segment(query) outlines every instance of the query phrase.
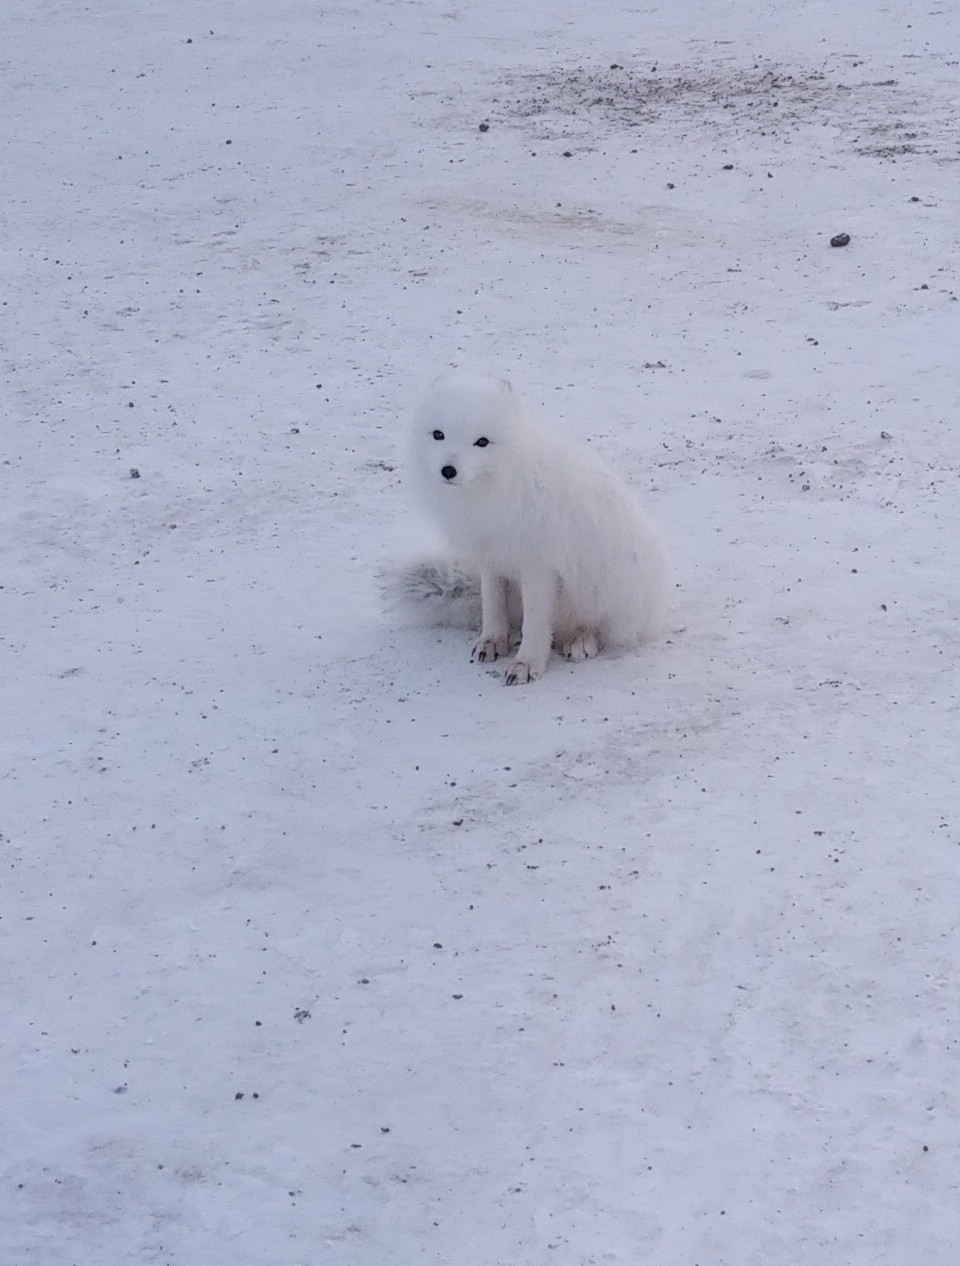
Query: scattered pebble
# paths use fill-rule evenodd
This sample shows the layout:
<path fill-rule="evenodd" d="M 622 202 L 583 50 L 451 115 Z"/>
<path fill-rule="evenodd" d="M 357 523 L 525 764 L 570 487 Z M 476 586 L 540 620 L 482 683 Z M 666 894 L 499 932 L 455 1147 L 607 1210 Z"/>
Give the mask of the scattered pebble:
<path fill-rule="evenodd" d="M 830 239 L 830 243 L 831 247 L 842 247 L 847 246 L 851 240 L 849 233 L 841 233 L 834 236 Z"/>
<path fill-rule="evenodd" d="M 485 133 L 489 131 L 490 124 L 486 122 L 479 123 L 479 130 L 481 133 Z"/>

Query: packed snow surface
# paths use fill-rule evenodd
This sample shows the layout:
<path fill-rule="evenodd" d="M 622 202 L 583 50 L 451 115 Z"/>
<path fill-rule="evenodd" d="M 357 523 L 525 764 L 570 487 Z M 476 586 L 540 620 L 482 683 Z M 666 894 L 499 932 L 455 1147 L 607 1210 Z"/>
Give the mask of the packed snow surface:
<path fill-rule="evenodd" d="M 0 933 L 2 952 L 0 1263 L 14 1266 L 944 1266 L 960 1261 L 960 792 L 960 488 L 960 9 L 949 3 L 547 0 L 347 0 L 342 4 L 12 0 L 0 13 L 2 496 L 0 503 Z M 469 633 L 402 627 L 380 611 L 375 577 L 383 563 L 434 545 L 403 476 L 403 426 L 425 384 L 452 365 L 508 376 L 567 432 L 596 447 L 637 489 L 669 540 L 677 578 L 668 638 L 640 653 L 551 666 L 537 684 L 505 690 L 500 668 L 471 665 Z"/>

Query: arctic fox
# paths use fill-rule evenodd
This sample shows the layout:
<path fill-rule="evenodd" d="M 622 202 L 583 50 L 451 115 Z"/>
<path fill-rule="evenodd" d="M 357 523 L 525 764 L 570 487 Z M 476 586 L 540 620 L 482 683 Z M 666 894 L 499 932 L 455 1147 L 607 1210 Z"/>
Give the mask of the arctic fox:
<path fill-rule="evenodd" d="M 663 630 L 670 572 L 659 532 L 626 484 L 598 457 L 532 416 L 508 382 L 458 374 L 439 379 L 427 393 L 413 421 L 410 452 L 412 473 L 425 506 L 443 528 L 457 555 L 453 559 L 422 563 L 395 574 L 389 583 L 395 603 L 424 622 L 481 628 L 471 658 L 483 663 L 508 656 L 520 631 L 519 645 L 505 672 L 506 684 L 528 683 L 543 674 L 553 646 L 570 661 L 593 657 L 603 646 L 627 646 L 656 637 Z"/>

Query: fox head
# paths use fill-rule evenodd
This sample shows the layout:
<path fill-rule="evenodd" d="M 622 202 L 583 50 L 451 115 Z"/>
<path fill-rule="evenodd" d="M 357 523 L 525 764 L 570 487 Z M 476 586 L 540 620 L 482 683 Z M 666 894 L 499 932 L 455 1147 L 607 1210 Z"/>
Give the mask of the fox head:
<path fill-rule="evenodd" d="M 414 418 L 413 453 L 420 479 L 429 484 L 459 488 L 490 478 L 496 468 L 501 466 L 502 450 L 511 445 L 520 404 L 509 382 L 458 374 L 436 380 L 427 394 Z"/>

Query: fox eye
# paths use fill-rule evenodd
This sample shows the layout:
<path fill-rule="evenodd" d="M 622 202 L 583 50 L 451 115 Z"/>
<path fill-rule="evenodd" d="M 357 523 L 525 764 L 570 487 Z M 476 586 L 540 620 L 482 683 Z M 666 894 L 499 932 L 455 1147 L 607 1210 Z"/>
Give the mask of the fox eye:
<path fill-rule="evenodd" d="M 483 448 L 489 445 L 489 440 L 485 437 L 480 437 L 475 443 L 476 448 L 477 447 Z"/>
<path fill-rule="evenodd" d="M 433 437 L 435 441 L 440 441 L 444 440 L 445 436 L 443 431 L 437 429 L 432 432 Z"/>

